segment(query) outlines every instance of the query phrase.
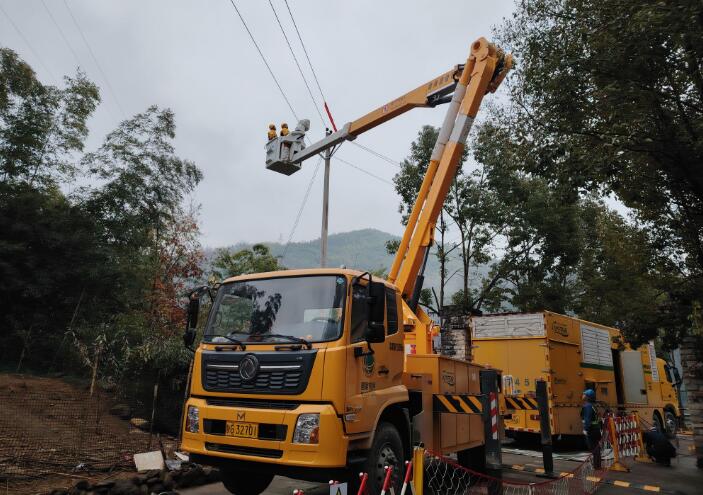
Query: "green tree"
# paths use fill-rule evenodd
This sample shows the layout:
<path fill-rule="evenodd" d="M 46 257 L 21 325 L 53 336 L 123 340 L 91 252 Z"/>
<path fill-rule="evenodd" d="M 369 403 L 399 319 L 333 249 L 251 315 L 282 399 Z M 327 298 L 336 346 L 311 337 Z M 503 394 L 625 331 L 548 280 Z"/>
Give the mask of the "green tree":
<path fill-rule="evenodd" d="M 217 281 L 221 281 L 227 278 L 240 275 L 272 271 L 285 270 L 285 267 L 281 266 L 278 259 L 272 255 L 268 246 L 261 244 L 254 244 L 251 249 L 242 249 L 237 251 L 233 251 L 228 249 L 219 249 L 216 253 L 213 263 L 214 270 L 213 274 Z"/>
<path fill-rule="evenodd" d="M 82 151 L 87 132 L 87 120 L 97 106 L 100 100 L 98 88 L 79 71 L 74 78 L 66 77 L 63 88 L 43 84 L 39 82 L 32 68 L 17 56 L 12 50 L 0 47 L 0 174 L 5 183 L 24 183 L 39 187 L 50 187 L 59 181 L 74 177 L 77 168 L 73 162 L 72 153 Z"/>
<path fill-rule="evenodd" d="M 648 229 L 648 241 L 657 248 L 657 254 L 685 280 L 685 289 L 679 280 L 675 282 L 678 298 L 690 309 L 703 290 L 703 160 L 703 26 L 700 3 L 691 1 L 671 2 L 607 0 L 602 2 L 585 2 L 574 0 L 540 0 L 519 3 L 515 16 L 499 30 L 499 35 L 514 51 L 520 63 L 513 77 L 511 112 L 498 115 L 492 120 L 510 134 L 512 145 L 523 157 L 522 170 L 542 176 L 553 183 L 568 184 L 574 189 L 594 191 L 598 194 L 613 192 L 627 206 L 633 209 L 639 222 Z M 646 339 L 656 336 L 650 332 L 640 337 Z"/>
<path fill-rule="evenodd" d="M 114 378 L 145 367 L 173 369 L 185 362 L 180 339 L 173 330 L 180 325 L 184 311 L 178 307 L 181 289 L 200 273 L 200 250 L 196 218 L 183 210 L 182 203 L 203 175 L 192 163 L 177 156 L 172 144 L 176 131 L 172 112 L 154 107 L 121 123 L 98 150 L 80 157 L 88 131 L 87 121 L 99 101 L 98 88 L 81 73 L 65 80 L 62 88 L 41 84 L 33 70 L 12 51 L 0 48 L 0 227 L 4 232 L 0 241 L 0 297 L 8 303 L 0 319 L 8 335 L 1 350 L 3 362 L 20 362 L 14 367 L 46 369 L 56 365 L 69 372 L 93 363 L 98 351 L 105 375 Z M 77 177 L 88 172 L 90 185 L 68 196 L 61 191 Z"/>
<path fill-rule="evenodd" d="M 109 133 L 99 149 L 84 156 L 81 163 L 94 177 L 102 182 L 101 188 L 92 188 L 86 192 L 86 201 L 89 208 L 105 221 L 106 230 L 116 242 L 134 241 L 143 242 L 145 234 L 150 237 L 152 243 L 157 243 L 166 227 L 182 211 L 181 204 L 186 195 L 193 191 L 202 178 L 202 173 L 195 164 L 176 155 L 173 143 L 175 136 L 175 117 L 171 110 L 151 106 L 144 112 L 122 122 L 117 129 Z"/>
<path fill-rule="evenodd" d="M 688 318 L 699 303 L 703 292 L 703 168 L 703 11 L 699 2 L 685 0 L 676 2 L 608 0 L 593 3 L 576 0 L 518 1 L 515 15 L 497 30 L 502 43 L 512 49 L 519 62 L 511 83 L 511 107 L 494 115 L 491 125 L 509 134 L 511 153 L 522 157 L 521 169 L 577 191 L 601 195 L 613 192 L 633 212 L 653 252 L 647 268 L 657 267 L 655 299 L 638 313 L 638 328 L 633 327 L 629 337 L 641 341 L 657 337 L 666 326 L 665 340 L 673 344 L 693 328 Z M 699 464 L 703 466 L 703 452 L 699 452 Z M 694 381 L 695 372 L 686 373 Z"/>

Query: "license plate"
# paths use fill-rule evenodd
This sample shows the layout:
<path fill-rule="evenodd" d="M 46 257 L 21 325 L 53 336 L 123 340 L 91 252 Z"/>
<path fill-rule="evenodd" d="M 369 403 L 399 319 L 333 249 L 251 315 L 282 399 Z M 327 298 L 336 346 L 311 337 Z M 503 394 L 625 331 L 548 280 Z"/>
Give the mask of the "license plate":
<path fill-rule="evenodd" d="M 226 424 L 226 436 L 248 438 L 258 438 L 258 424 L 250 423 L 227 421 Z"/>

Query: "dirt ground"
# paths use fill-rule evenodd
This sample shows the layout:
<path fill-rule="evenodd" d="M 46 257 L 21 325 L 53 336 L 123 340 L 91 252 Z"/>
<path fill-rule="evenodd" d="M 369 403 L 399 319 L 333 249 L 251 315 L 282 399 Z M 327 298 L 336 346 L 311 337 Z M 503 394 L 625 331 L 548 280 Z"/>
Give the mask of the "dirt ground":
<path fill-rule="evenodd" d="M 33 494 L 45 493 L 54 488 L 71 486 L 81 479 L 98 480 L 133 474 L 133 454 L 162 447 L 167 453 L 175 449 L 175 440 L 167 437 L 161 438 L 132 426 L 129 421 L 110 414 L 110 409 L 117 401 L 103 390 L 97 390 L 91 398 L 88 385 L 71 383 L 58 378 L 5 374 L 0 375 L 0 493 Z"/>

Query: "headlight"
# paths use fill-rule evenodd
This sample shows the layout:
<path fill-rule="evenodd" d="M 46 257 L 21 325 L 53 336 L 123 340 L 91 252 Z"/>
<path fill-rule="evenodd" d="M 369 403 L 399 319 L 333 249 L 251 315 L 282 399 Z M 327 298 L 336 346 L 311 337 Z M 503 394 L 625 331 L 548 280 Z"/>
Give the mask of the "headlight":
<path fill-rule="evenodd" d="M 298 416 L 293 437 L 293 443 L 308 444 L 319 444 L 319 421 L 320 417 L 319 414 L 302 414 Z"/>
<path fill-rule="evenodd" d="M 188 406 L 185 428 L 187 432 L 195 433 L 199 433 L 199 411 L 198 407 L 194 406 Z"/>

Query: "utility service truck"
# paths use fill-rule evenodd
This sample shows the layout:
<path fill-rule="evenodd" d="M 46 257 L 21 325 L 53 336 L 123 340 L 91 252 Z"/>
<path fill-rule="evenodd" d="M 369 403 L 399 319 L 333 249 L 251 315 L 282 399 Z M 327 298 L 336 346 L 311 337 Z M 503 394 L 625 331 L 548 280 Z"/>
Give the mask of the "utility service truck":
<path fill-rule="evenodd" d="M 504 402 L 503 418 L 507 435 L 518 436 L 540 432 L 540 420 L 535 393 L 535 382 L 539 379 L 545 380 L 547 384 L 551 431 L 553 435 L 581 435 L 583 430 L 580 416 L 582 392 L 588 387 L 596 391 L 596 400 L 606 409 L 616 412 L 637 412 L 641 418 L 673 436 L 676 431 L 679 408 L 675 387 L 680 381 L 678 371 L 656 356 L 654 345 L 650 343 L 634 350 L 625 342 L 620 331 L 613 328 L 547 311 L 533 313 L 512 313 L 472 317 L 473 355 L 475 361 L 502 370 Z"/>
<path fill-rule="evenodd" d="M 370 494 L 380 492 L 386 466 L 392 466 L 394 491 L 400 493 L 404 461 L 410 457 L 414 440 L 440 453 L 456 453 L 461 464 L 478 467 L 484 462 L 484 426 L 481 420 L 481 365 L 433 354 L 430 339 L 433 322 L 418 305 L 424 269 L 433 239 L 435 224 L 460 161 L 466 138 L 485 95 L 496 90 L 511 67 L 511 57 L 482 38 L 475 41 L 465 62 L 306 147 L 305 138 L 310 121 L 302 121 L 289 134 L 271 139 L 266 145 L 266 168 L 286 174 L 294 173 L 304 161 L 413 108 L 448 104 L 446 116 L 398 251 L 386 281 L 359 270 L 329 268 L 281 271 L 234 277 L 224 281 L 215 292 L 202 339 L 195 352 L 183 422 L 182 447 L 194 461 L 220 466 L 225 487 L 235 495 L 261 494 L 276 475 L 309 480 L 347 479 L 354 483 L 361 471 L 368 473 Z M 199 297 L 197 290 L 191 296 L 188 327 L 184 338 L 188 346 L 195 342 Z"/>

